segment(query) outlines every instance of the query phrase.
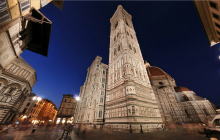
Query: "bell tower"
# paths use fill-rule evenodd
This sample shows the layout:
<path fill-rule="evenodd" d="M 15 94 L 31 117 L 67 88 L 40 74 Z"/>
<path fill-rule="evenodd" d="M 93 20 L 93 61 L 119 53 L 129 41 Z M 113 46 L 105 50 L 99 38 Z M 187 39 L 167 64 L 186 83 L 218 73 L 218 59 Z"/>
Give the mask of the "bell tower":
<path fill-rule="evenodd" d="M 135 31 L 133 25 L 132 20 L 132 16 L 124 10 L 120 4 L 113 16 L 110 20 L 111 24 L 110 42 L 109 55 L 109 67 L 107 87 L 106 103 L 105 122 L 106 125 L 111 124 L 114 128 L 114 125 L 119 124 L 124 124 L 120 127 L 128 127 L 127 125 L 132 123 L 137 125 L 143 124 L 143 125 L 149 122 L 155 125 L 162 122 L 157 103 L 150 82 L 145 66 L 141 51 L 137 39 Z"/>

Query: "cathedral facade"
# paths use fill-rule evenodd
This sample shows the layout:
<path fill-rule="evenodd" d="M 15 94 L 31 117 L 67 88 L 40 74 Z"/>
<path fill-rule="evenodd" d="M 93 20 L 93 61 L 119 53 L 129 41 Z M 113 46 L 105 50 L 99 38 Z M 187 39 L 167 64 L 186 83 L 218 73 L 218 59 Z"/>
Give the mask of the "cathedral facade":
<path fill-rule="evenodd" d="M 111 26 L 109 56 L 109 65 L 101 63 L 101 57 L 97 56 L 90 67 L 89 66 L 85 83 L 80 89 L 80 100 L 77 104 L 74 120 L 75 123 L 80 123 L 95 124 L 101 127 L 108 127 L 120 129 L 143 129 L 143 130 L 157 127 L 160 123 L 172 123 L 195 122 L 201 122 L 205 120 L 207 116 L 212 117 L 215 115 L 215 111 L 209 101 L 195 95 L 195 93 L 189 90 L 185 91 L 188 88 L 177 87 L 174 79 L 162 70 L 159 68 L 150 66 L 149 64 L 144 62 L 140 48 L 132 22 L 132 17 L 119 5 L 113 16 L 110 20 Z"/>

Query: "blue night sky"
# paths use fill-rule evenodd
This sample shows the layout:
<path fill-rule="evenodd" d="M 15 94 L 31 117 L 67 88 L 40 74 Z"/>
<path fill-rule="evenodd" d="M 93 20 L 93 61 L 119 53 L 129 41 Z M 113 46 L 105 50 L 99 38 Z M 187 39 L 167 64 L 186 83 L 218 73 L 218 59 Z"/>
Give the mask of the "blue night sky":
<path fill-rule="evenodd" d="M 121 4 L 127 12 L 132 15 L 132 19 L 144 60 L 146 60 L 153 66 L 157 66 L 161 68 L 175 79 L 178 86 L 184 86 L 194 91 L 198 95 L 208 99 L 215 104 L 219 106 L 220 92 L 220 67 L 218 57 L 220 54 L 220 46 L 209 47 L 209 43 L 193 3 L 189 1 L 187 2 L 74 2 L 66 1 L 62 10 L 60 10 L 51 3 L 40 10 L 43 14 L 53 22 L 48 57 L 45 57 L 27 50 L 21 55 L 36 71 L 38 80 L 33 88 L 33 92 L 42 97 L 52 100 L 59 108 L 62 98 L 62 94 L 79 94 L 80 88 L 84 83 L 88 68 L 97 55 L 101 56 L 103 63 L 108 64 L 110 31 L 110 19 L 116 10 L 118 5 Z"/>

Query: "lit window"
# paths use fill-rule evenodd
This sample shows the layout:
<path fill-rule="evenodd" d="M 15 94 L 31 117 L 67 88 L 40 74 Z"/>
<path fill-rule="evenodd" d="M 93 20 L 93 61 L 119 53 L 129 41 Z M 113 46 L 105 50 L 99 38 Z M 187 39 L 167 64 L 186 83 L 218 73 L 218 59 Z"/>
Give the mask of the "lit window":
<path fill-rule="evenodd" d="M 99 118 L 103 117 L 102 116 L 102 111 L 100 109 L 99 114 Z"/>

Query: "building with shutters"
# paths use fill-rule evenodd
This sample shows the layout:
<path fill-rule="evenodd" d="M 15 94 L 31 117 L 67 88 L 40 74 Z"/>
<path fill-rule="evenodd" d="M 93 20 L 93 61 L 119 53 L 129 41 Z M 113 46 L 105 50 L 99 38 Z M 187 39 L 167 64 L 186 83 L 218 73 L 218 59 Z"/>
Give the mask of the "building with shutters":
<path fill-rule="evenodd" d="M 51 27 L 52 22 L 43 15 L 39 10 L 41 8 L 51 2 L 59 8 L 62 9 L 63 1 L 43 0 L 1 0 L 0 3 L 0 67 L 0 81 L 2 89 L 0 92 L 0 122 L 4 123 L 7 122 L 11 122 L 16 115 L 20 106 L 25 99 L 30 93 L 33 86 L 37 80 L 35 70 L 26 62 L 19 55 L 26 49 L 30 50 L 34 52 L 42 55 L 47 56 L 48 52 L 49 43 L 50 39 Z M 16 90 L 19 93 L 15 93 Z"/>
<path fill-rule="evenodd" d="M 46 5 L 51 2 L 62 9 L 63 1 L 41 0 L 1 0 L 0 5 L 0 53 L 1 51 L 0 60 L 0 68 L 4 68 L 13 60 L 18 56 L 26 49 L 27 49 L 45 56 L 47 57 L 50 38 L 51 28 L 52 22 L 43 15 L 39 10 L 42 7 Z"/>
<path fill-rule="evenodd" d="M 77 123 L 93 124 L 97 127 L 108 127 L 119 130 L 131 129 L 140 131 L 140 129 L 146 130 L 157 128 L 159 123 L 160 124 L 164 123 L 171 124 L 192 123 L 205 122 L 205 120 L 213 117 L 216 113 L 216 112 L 211 103 L 206 99 L 198 96 L 192 91 L 187 88 L 177 86 L 174 79 L 160 68 L 152 66 L 148 63 L 144 62 L 135 31 L 132 22 L 132 16 L 126 12 L 120 4 L 113 16 L 110 20 L 111 24 L 109 57 L 109 64 L 107 65 L 101 62 L 101 57 L 97 56 L 88 69 L 86 79 L 84 84 L 80 89 L 80 101 L 77 102 L 76 111 L 74 117 L 74 122 Z"/>
<path fill-rule="evenodd" d="M 75 112 L 76 104 L 76 100 L 73 96 L 72 94 L 64 94 L 56 117 L 55 122 L 57 124 L 72 123 L 73 121 L 73 117 Z"/>

